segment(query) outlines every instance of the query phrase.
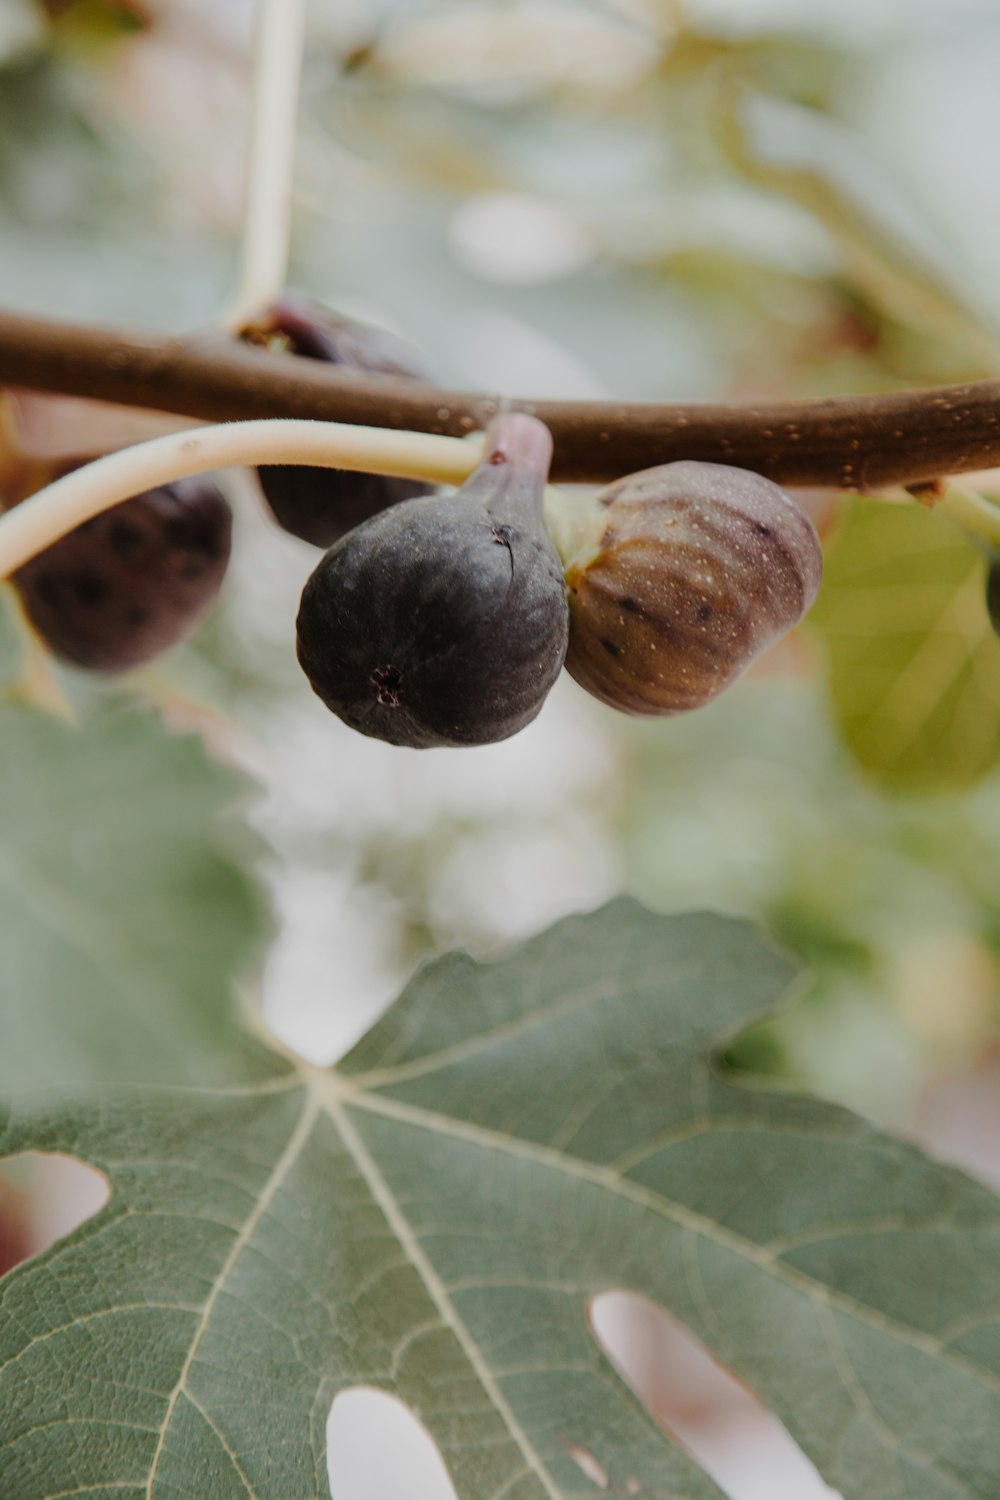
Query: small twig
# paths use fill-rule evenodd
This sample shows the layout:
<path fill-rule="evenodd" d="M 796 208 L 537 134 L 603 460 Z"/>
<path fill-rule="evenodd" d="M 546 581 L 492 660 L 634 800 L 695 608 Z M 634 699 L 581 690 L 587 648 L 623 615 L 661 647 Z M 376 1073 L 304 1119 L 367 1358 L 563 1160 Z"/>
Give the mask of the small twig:
<path fill-rule="evenodd" d="M 259 0 L 254 62 L 254 69 L 239 282 L 226 322 L 234 330 L 261 307 L 274 300 L 286 281 L 290 233 L 293 168 L 299 86 L 304 40 L 304 0 Z"/>
<path fill-rule="evenodd" d="M 175 412 L 211 421 L 280 416 L 307 417 L 462 436 L 485 425 L 498 409 L 531 411 L 549 426 L 555 441 L 553 479 L 572 482 L 605 481 L 660 463 L 689 457 L 742 466 L 789 485 L 830 485 L 857 491 L 1000 465 L 1000 379 L 907 392 L 742 405 L 535 401 L 440 389 L 256 348 L 217 334 L 177 339 L 0 314 L 0 382 Z"/>
<path fill-rule="evenodd" d="M 437 482 L 461 484 L 481 458 L 481 444 L 444 437 L 311 421 L 273 420 L 235 423 L 174 433 L 113 453 L 69 473 L 0 517 L 0 577 L 5 577 L 51 543 L 85 521 L 125 499 L 178 478 L 234 466 L 267 463 L 302 464 L 422 478 Z"/>

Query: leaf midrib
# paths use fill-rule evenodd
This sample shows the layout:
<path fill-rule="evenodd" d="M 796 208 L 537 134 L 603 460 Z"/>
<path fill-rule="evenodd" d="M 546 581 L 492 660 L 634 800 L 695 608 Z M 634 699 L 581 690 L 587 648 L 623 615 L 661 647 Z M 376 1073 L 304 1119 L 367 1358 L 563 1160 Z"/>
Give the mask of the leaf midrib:
<path fill-rule="evenodd" d="M 937 1336 L 923 1334 L 790 1265 L 775 1253 L 690 1208 L 622 1176 L 619 1172 L 532 1142 L 392 1098 L 332 1073 L 301 1065 L 296 1070 L 306 1087 L 303 1109 L 247 1219 L 235 1239 L 202 1307 L 182 1370 L 168 1400 L 145 1490 L 146 1500 L 151 1500 L 159 1463 L 178 1401 L 187 1391 L 187 1382 L 215 1307 L 238 1260 L 301 1153 L 321 1112 L 329 1117 L 443 1319 L 455 1335 L 518 1449 L 551 1500 L 561 1500 L 542 1460 L 506 1402 L 467 1328 L 372 1155 L 348 1119 L 352 1109 L 554 1170 L 612 1193 L 742 1258 L 763 1273 L 803 1293 L 821 1309 L 838 1311 L 939 1361 L 1000 1394 L 1000 1376 L 944 1345 Z M 292 1085 L 288 1075 L 227 1091 L 252 1096 Z M 953 1477 L 937 1460 L 910 1445 L 909 1451 L 936 1470 Z M 394 1080 L 394 1070 L 378 1070 L 380 1084 Z M 184 1088 L 183 1093 L 212 1095 L 223 1090 Z"/>
<path fill-rule="evenodd" d="M 420 1128 L 562 1172 L 634 1202 L 665 1219 L 728 1250 L 810 1298 L 824 1315 L 836 1310 L 941 1361 L 945 1365 L 980 1382 L 987 1389 L 1000 1394 L 1000 1376 L 946 1348 L 938 1339 L 918 1332 L 857 1301 L 839 1288 L 828 1287 L 751 1241 L 723 1228 L 711 1219 L 635 1183 L 627 1182 L 610 1170 L 566 1156 L 545 1147 L 414 1106 L 358 1090 L 346 1089 L 343 1104 L 335 1093 L 338 1081 L 332 1073 L 327 1079 L 329 1094 L 323 1105 L 336 1125 L 344 1116 L 345 1109 L 352 1107 L 415 1128 Z M 858 1404 L 850 1384 L 844 1386 L 857 1411 L 889 1453 L 898 1454 L 900 1439 L 873 1410 L 865 1392 L 867 1411 Z M 910 1441 L 907 1451 L 951 1482 L 955 1476 L 935 1455 L 924 1452 Z M 431 1267 L 434 1282 L 441 1287 L 449 1309 L 448 1323 L 456 1333 L 465 1326 L 455 1310 L 446 1290 Z M 547 1491 L 556 1500 L 561 1498 L 545 1484 Z M 477 1359 L 474 1366 L 479 1374 L 482 1362 Z M 360 1171 L 364 1170 L 351 1150 Z M 342 1135 L 350 1151 L 352 1144 Z"/>
<path fill-rule="evenodd" d="M 948 1348 L 938 1337 L 922 1333 L 858 1301 L 839 1288 L 829 1287 L 746 1237 L 725 1228 L 707 1216 L 620 1176 L 614 1170 L 562 1154 L 535 1142 L 505 1135 L 490 1129 L 380 1095 L 348 1090 L 344 1105 L 415 1127 L 546 1167 L 623 1197 L 751 1262 L 759 1270 L 814 1298 L 819 1304 L 836 1309 L 978 1380 L 986 1388 L 1000 1395 L 1000 1375 Z M 343 1105 L 325 1105 L 332 1112 Z"/>
<path fill-rule="evenodd" d="M 562 1500 L 559 1491 L 554 1487 L 542 1460 L 503 1393 L 448 1292 L 367 1147 L 358 1135 L 342 1107 L 331 1101 L 323 1101 L 362 1177 L 435 1306 L 444 1325 L 452 1331 L 484 1391 L 531 1470 L 551 1500 Z"/>
<path fill-rule="evenodd" d="M 706 978 L 704 969 L 694 965 L 673 970 L 666 980 L 661 966 L 618 978 L 602 978 L 579 990 L 567 990 L 530 1009 L 499 1021 L 487 1028 L 406 1061 L 370 1068 L 353 1075 L 345 1069 L 334 1068 L 334 1077 L 366 1091 L 417 1079 L 446 1068 L 455 1066 L 499 1045 L 528 1036 L 577 1010 L 624 999 L 648 988 L 661 994 L 694 979 L 702 984 Z M 703 1039 L 707 1047 L 718 1039 L 707 1032 Z M 786 993 L 799 981 L 794 975 L 785 987 Z M 738 918 L 733 925 L 743 925 Z"/>

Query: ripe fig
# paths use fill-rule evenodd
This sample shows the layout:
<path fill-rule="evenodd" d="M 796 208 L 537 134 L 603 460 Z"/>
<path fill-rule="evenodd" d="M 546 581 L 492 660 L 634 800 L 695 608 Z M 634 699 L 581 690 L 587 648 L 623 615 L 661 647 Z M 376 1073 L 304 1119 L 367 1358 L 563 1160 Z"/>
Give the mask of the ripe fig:
<path fill-rule="evenodd" d="M 779 487 L 756 473 L 712 463 L 681 461 L 630 475 L 606 488 L 597 498 L 590 535 L 566 567 L 571 623 L 566 665 L 572 677 L 602 701 L 633 715 L 674 715 L 706 704 L 743 672 L 762 651 L 796 624 L 817 596 L 823 559 L 811 521 Z"/>
<path fill-rule="evenodd" d="M 417 498 L 392 507 L 362 524 L 328 551 L 304 587 L 297 623 L 297 656 L 314 689 L 330 709 L 354 729 L 394 744 L 415 747 L 474 745 L 505 739 L 536 717 L 562 666 L 567 644 L 568 612 L 560 561 L 543 523 L 542 504 L 553 443 L 546 427 L 529 415 L 507 414 L 496 418 L 487 430 L 487 457 L 457 492 Z"/>
<path fill-rule="evenodd" d="M 56 655 L 79 666 L 103 672 L 118 672 L 148 661 L 186 636 L 216 597 L 224 577 L 230 553 L 232 515 L 227 501 L 214 483 L 203 477 L 180 480 L 135 496 L 86 521 L 11 574 L 32 625 Z M 63 465 L 61 473 L 78 465 Z"/>
<path fill-rule="evenodd" d="M 314 545 L 327 548 L 361 522 L 395 503 L 429 493 L 430 486 L 417 481 L 300 465 L 270 465 L 257 468 L 262 491 L 275 518 L 285 530 Z M 262 317 L 242 330 L 241 338 L 268 348 L 279 348 L 307 358 L 425 381 L 428 375 L 418 367 L 408 349 L 385 332 L 356 323 L 300 294 L 286 292 Z"/>

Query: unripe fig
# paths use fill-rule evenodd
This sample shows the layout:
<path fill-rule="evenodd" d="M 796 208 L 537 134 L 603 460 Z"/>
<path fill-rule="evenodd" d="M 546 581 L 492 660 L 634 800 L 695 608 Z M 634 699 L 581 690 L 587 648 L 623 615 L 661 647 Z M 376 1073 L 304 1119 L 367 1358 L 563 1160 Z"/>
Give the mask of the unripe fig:
<path fill-rule="evenodd" d="M 301 465 L 260 466 L 257 471 L 263 493 L 275 518 L 285 530 L 314 545 L 326 548 L 363 521 L 397 502 L 429 493 L 429 486 L 418 481 Z M 409 350 L 385 332 L 353 322 L 301 294 L 286 292 L 265 314 L 242 330 L 241 337 L 248 341 L 314 359 L 376 373 L 391 374 L 424 382 L 427 374 L 417 366 Z"/>
<path fill-rule="evenodd" d="M 122 671 L 152 659 L 187 635 L 217 596 L 229 561 L 232 519 L 229 505 L 216 485 L 204 477 L 185 479 L 137 495 L 83 523 L 11 574 L 31 623 L 56 656 L 82 667 L 104 672 Z"/>
<path fill-rule="evenodd" d="M 681 461 L 625 477 L 599 493 L 589 537 L 566 568 L 571 623 L 566 665 L 573 678 L 602 701 L 631 714 L 674 715 L 706 704 L 743 672 L 760 653 L 796 624 L 817 596 L 822 560 L 817 534 L 808 518 L 779 487 L 756 473 L 712 463 Z"/>
<path fill-rule="evenodd" d="M 313 687 L 328 707 L 351 727 L 394 744 L 420 748 L 480 744 L 509 737 L 535 718 L 563 663 L 567 643 L 568 611 L 560 561 L 543 523 L 542 504 L 552 445 L 548 429 L 529 415 L 509 414 L 497 417 L 487 430 L 487 457 L 457 492 L 421 497 L 390 508 L 361 525 L 329 550 L 305 585 L 297 623 L 297 656 Z"/>

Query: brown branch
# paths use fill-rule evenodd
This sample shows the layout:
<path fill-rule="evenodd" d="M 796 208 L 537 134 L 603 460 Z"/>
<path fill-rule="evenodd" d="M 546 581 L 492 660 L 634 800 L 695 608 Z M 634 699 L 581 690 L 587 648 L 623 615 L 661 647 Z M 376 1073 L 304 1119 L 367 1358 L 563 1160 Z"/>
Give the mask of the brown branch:
<path fill-rule="evenodd" d="M 229 340 L 217 333 L 176 338 L 75 325 L 0 313 L 0 383 L 145 407 L 212 421 L 285 416 L 331 420 L 461 436 L 485 423 L 500 406 L 532 411 L 548 424 L 555 439 L 554 480 L 603 481 L 683 457 L 740 465 L 790 485 L 832 485 L 850 489 L 919 481 L 1000 464 L 1000 380 L 888 394 L 740 405 L 509 400 L 418 385 L 393 377 L 370 375 Z"/>

